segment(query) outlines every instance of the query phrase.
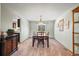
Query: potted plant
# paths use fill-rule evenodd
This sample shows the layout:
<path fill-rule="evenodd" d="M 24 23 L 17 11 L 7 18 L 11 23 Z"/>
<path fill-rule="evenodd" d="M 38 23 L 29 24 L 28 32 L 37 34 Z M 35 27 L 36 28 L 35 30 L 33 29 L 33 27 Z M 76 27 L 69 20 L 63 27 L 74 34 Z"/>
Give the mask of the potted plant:
<path fill-rule="evenodd" d="M 14 30 L 12 29 L 8 29 L 7 32 L 8 35 L 13 35 L 14 34 Z"/>

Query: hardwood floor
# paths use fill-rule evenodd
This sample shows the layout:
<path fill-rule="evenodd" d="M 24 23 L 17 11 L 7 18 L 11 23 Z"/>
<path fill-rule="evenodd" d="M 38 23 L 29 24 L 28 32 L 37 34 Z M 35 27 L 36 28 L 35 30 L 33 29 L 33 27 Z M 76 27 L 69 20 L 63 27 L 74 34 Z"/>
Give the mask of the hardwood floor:
<path fill-rule="evenodd" d="M 14 56 L 71 56 L 72 55 L 72 51 L 71 53 L 68 49 L 66 49 L 57 41 L 53 39 L 50 39 L 49 42 L 49 48 L 47 48 L 46 43 L 45 41 L 45 47 L 43 49 L 41 43 L 37 49 L 37 42 L 36 42 L 34 47 L 32 47 L 32 39 L 27 39 L 29 40 L 25 40 L 23 43 L 19 44 L 18 48 L 19 46 L 18 51 L 17 51 L 11 55 Z"/>

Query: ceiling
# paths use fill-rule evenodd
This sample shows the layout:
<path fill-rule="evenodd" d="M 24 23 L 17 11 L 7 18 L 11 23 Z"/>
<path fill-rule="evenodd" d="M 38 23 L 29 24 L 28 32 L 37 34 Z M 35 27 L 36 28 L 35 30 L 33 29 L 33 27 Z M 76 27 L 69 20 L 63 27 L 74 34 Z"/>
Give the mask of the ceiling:
<path fill-rule="evenodd" d="M 15 13 L 21 15 L 19 16 L 30 21 L 38 21 L 40 18 L 40 14 L 42 16 L 42 20 L 54 20 L 65 12 L 68 11 L 68 10 L 78 4 L 74 3 L 9 3 L 5 4 L 6 3 L 2 4 L 2 5 L 15 12 Z"/>

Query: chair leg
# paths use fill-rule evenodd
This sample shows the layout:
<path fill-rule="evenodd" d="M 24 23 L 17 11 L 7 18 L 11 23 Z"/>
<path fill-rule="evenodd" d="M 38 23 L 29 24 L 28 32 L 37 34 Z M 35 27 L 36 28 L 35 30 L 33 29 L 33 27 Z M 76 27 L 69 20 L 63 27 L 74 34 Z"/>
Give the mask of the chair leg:
<path fill-rule="evenodd" d="M 38 38 L 37 48 L 38 47 L 40 42 Z"/>
<path fill-rule="evenodd" d="M 42 40 L 43 47 L 44 49 L 44 40 Z"/>

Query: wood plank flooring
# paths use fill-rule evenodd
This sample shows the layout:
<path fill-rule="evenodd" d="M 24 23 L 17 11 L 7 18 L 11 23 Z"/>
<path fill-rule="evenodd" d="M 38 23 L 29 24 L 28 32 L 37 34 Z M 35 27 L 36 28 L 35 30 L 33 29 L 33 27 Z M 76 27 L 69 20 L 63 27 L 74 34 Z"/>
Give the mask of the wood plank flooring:
<path fill-rule="evenodd" d="M 32 45 L 32 39 L 30 37 L 30 39 L 23 41 L 25 42 L 20 43 L 18 47 L 18 51 L 17 51 L 11 55 L 14 56 L 71 56 L 72 54 L 69 50 L 64 48 L 59 42 L 53 39 L 49 39 L 49 48 L 47 48 L 46 43 L 45 41 L 45 47 L 43 48 L 41 43 L 37 49 L 37 42 L 35 42 L 35 46 L 33 48 Z"/>

